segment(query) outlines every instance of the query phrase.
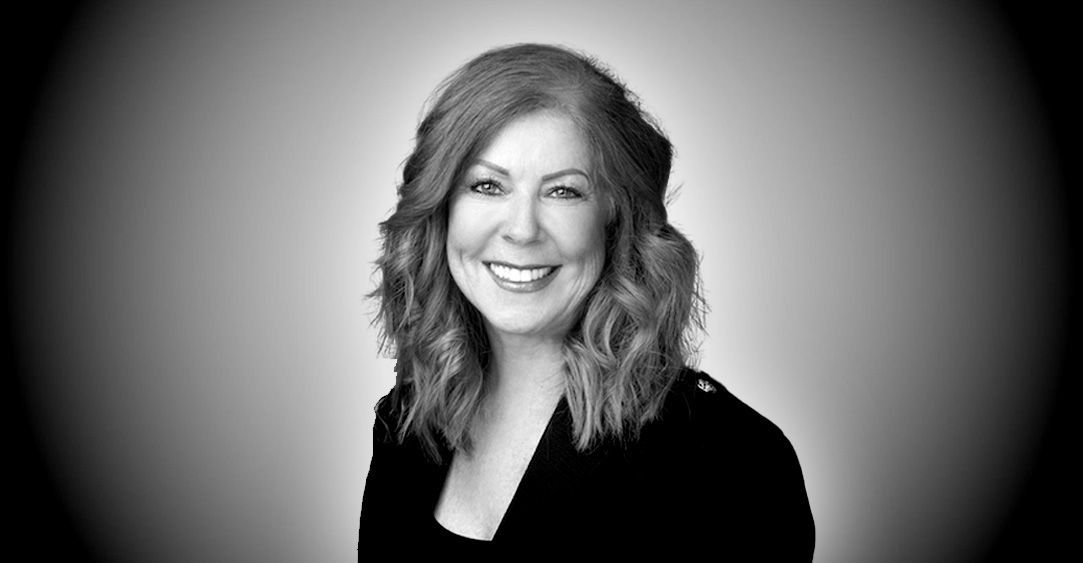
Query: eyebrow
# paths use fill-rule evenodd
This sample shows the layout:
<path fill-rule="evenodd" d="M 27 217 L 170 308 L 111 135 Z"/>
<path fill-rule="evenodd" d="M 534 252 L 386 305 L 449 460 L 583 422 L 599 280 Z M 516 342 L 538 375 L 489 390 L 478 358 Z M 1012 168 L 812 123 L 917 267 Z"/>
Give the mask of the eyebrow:
<path fill-rule="evenodd" d="M 544 182 L 567 175 L 577 174 L 583 176 L 589 180 L 589 176 L 583 171 L 577 168 L 567 168 L 542 176 L 541 180 Z M 477 164 L 490 169 L 495 172 L 504 176 L 509 176 L 510 172 L 506 169 L 483 159 L 476 159 Z"/>

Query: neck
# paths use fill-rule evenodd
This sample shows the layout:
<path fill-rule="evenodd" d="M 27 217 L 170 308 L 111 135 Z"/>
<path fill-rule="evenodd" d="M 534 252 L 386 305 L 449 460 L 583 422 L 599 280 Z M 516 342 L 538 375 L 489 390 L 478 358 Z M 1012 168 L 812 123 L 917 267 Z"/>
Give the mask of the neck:
<path fill-rule="evenodd" d="M 493 385 L 489 389 L 490 399 L 505 404 L 513 404 L 527 401 L 538 406 L 555 404 L 563 391 L 563 347 L 560 339 L 530 337 L 515 335 L 500 335 L 490 331 L 491 354 L 489 367 Z"/>

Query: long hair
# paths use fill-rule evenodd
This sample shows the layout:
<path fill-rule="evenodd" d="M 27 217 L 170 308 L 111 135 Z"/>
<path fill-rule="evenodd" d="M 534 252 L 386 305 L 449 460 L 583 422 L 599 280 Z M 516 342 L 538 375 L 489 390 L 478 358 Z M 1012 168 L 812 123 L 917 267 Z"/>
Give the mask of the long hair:
<path fill-rule="evenodd" d="M 591 154 L 591 183 L 599 188 L 607 207 L 606 258 L 601 275 L 564 342 L 564 392 L 572 417 L 577 448 L 584 449 L 603 437 L 631 438 L 658 413 L 667 391 L 692 358 L 694 329 L 702 328 L 703 303 L 699 293 L 698 258 L 690 242 L 668 222 L 665 201 L 673 154 L 672 145 L 623 84 L 594 59 L 558 46 L 521 44 L 491 50 L 466 63 L 441 84 L 417 131 L 415 149 L 405 162 L 395 213 L 380 225 L 383 252 L 375 264 L 382 278 L 371 296 L 378 300 L 382 351 L 397 357 L 397 383 L 389 398 L 399 441 L 416 436 L 435 459 L 443 449 L 470 448 L 469 425 L 480 406 L 488 363 L 488 340 L 480 313 L 465 298 L 450 275 L 446 254 L 449 196 L 467 167 L 505 125 L 518 117 L 539 111 L 558 112 L 571 118 L 585 138 Z"/>

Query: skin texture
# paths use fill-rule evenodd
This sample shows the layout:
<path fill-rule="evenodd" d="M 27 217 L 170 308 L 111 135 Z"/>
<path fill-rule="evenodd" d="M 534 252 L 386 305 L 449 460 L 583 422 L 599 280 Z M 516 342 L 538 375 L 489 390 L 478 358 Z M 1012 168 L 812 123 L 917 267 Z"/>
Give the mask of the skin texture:
<path fill-rule="evenodd" d="M 589 154 L 585 143 L 572 121 L 558 114 L 534 113 L 509 123 L 469 168 L 451 200 L 447 248 L 450 273 L 468 300 L 480 311 L 492 337 L 514 336 L 557 340 L 568 331 L 580 306 L 597 281 L 604 262 L 604 220 L 600 195 L 583 173 L 589 173 Z M 493 261 L 519 266 L 542 265 L 558 267 L 551 280 L 538 291 L 518 292 L 499 285 L 486 263 Z"/>

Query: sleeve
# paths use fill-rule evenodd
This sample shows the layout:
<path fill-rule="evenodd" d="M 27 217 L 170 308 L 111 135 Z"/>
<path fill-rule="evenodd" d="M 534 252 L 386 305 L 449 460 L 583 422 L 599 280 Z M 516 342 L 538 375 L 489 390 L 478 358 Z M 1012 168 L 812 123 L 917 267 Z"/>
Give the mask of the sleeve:
<path fill-rule="evenodd" d="M 700 402 L 711 415 L 700 418 L 700 435 L 701 469 L 715 477 L 711 486 L 702 488 L 711 516 L 702 522 L 712 538 L 720 539 L 714 545 L 725 545 L 724 551 L 737 556 L 738 561 L 808 562 L 812 560 L 815 544 L 815 527 L 800 463 L 792 444 L 777 426 L 731 395 L 721 392 Z"/>
<path fill-rule="evenodd" d="M 758 543 L 764 560 L 779 561 L 812 561 L 815 544 L 815 527 L 802 472 L 796 453 L 790 441 L 775 427 L 776 438 L 772 441 L 759 469 L 763 478 L 755 481 L 757 491 L 753 499 L 760 501 L 753 506 L 753 513 L 759 525 Z"/>

